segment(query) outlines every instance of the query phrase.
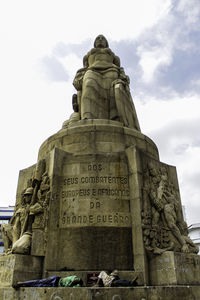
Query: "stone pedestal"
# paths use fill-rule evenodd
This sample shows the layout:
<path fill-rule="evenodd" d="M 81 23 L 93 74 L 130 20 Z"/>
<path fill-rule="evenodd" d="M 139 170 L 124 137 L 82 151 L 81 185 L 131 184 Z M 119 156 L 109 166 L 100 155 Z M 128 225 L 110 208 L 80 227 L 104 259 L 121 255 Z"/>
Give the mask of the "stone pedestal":
<path fill-rule="evenodd" d="M 70 124 L 68 128 L 61 130 L 47 139 L 41 146 L 39 150 L 38 159 L 39 160 L 46 158 L 49 153 L 55 148 L 61 149 L 67 152 L 77 154 L 84 154 L 107 153 L 117 153 L 123 151 L 129 147 L 134 145 L 136 147 L 141 150 L 152 158 L 159 159 L 158 149 L 154 142 L 149 138 L 140 132 L 134 129 L 123 127 L 121 123 L 116 121 L 106 120 L 98 120 L 92 119 L 90 120 L 81 120 L 74 123 Z"/>
<path fill-rule="evenodd" d="M 143 283 L 147 283 L 148 279 L 146 268 L 145 255 L 142 236 L 141 213 L 141 182 L 140 178 L 141 171 L 140 159 L 137 152 L 142 150 L 152 158 L 158 159 L 158 153 L 155 144 L 141 133 L 133 129 L 125 128 L 118 122 L 103 120 L 83 120 L 73 124 L 67 129 L 63 129 L 43 143 L 39 151 L 39 159 L 46 159 L 51 180 L 51 187 L 52 197 L 49 208 L 50 212 L 47 243 L 47 249 L 45 257 L 45 270 L 58 270 L 64 268 L 79 270 L 101 270 L 105 269 L 134 270 L 143 274 Z M 56 260 L 51 260 L 53 255 Z"/>
<path fill-rule="evenodd" d="M 195 254 L 181 253 L 174 252 L 168 251 L 160 255 L 155 256 L 149 260 L 150 264 L 149 263 L 150 275 L 150 283 L 153 285 L 200 285 L 200 256 Z"/>
<path fill-rule="evenodd" d="M 11 255 L 0 256 L 0 287 L 10 287 L 14 285 L 19 281 L 23 281 L 36 279 L 37 278 L 41 278 L 42 274 L 43 259 L 42 257 L 38 257 L 27 255 L 19 255 L 15 254 L 14 256 L 13 254 Z"/>
<path fill-rule="evenodd" d="M 146 287 L 124 288 L 58 288 L 20 288 L 19 290 L 15 290 L 11 288 L 0 288 L 0 299 L 5 300 L 60 300 L 134 300 L 200 300 L 200 286 L 167 286 L 163 287 L 159 286 L 144 286 Z"/>
<path fill-rule="evenodd" d="M 46 203 L 41 213 L 37 214 L 32 225 L 33 234 L 32 238 L 31 255 L 14 255 L 1 257 L 1 286 L 7 288 L 0 290 L 0 295 L 4 295 L 2 299 L 34 299 L 89 299 L 119 299 L 158 300 L 199 299 L 200 291 L 200 261 L 199 256 L 194 254 L 180 253 L 181 247 L 172 231 L 167 227 L 163 207 L 160 213 L 155 214 L 156 207 L 149 197 L 151 183 L 154 182 L 156 189 L 162 178 L 168 181 L 168 186 L 176 191 L 178 197 L 178 182 L 175 167 L 169 166 L 160 162 L 156 145 L 151 140 L 136 130 L 124 127 L 118 122 L 103 120 L 82 120 L 70 125 L 67 129 L 62 129 L 43 143 L 39 151 L 39 162 L 45 160 L 45 176 L 49 179 L 47 187 L 41 183 L 40 192 L 41 199 Z M 97 273 L 103 270 L 119 269 L 121 279 L 131 280 L 137 273 L 139 287 L 135 288 L 89 289 L 88 287 L 77 289 L 21 289 L 17 292 L 8 287 L 19 281 L 44 278 L 53 275 L 61 276 L 76 275 L 82 278 L 86 286 L 88 273 Z M 35 175 L 35 165 L 20 172 L 18 191 L 18 204 L 22 190 L 26 188 L 25 184 Z M 171 245 L 174 251 L 163 252 Z M 178 219 L 182 220 L 180 209 Z M 150 168 L 154 169 L 155 173 L 150 173 Z M 198 285 L 188 287 L 186 285 Z M 157 220 L 157 224 L 152 224 Z M 182 284 L 182 288 L 177 287 Z M 151 253 L 150 258 L 147 254 Z"/>
<path fill-rule="evenodd" d="M 99 35 L 94 42 L 94 48 L 84 56 L 83 67 L 77 71 L 73 84 L 77 91 L 72 98 L 74 113 L 64 122 L 61 130 L 47 139 L 40 147 L 37 164 L 20 172 L 17 193 L 16 208 L 10 225 L 1 227 L 7 252 L 10 248 L 13 253 L 30 253 L 30 255 L 15 255 L 0 257 L 0 298 L 4 300 L 17 299 L 58 300 L 132 300 L 187 300 L 200 300 L 200 257 L 195 254 L 198 250 L 188 236 L 187 225 L 184 221 L 176 171 L 175 167 L 160 162 L 157 148 L 153 141 L 141 133 L 139 124 L 129 88 L 129 80 L 120 64 L 120 60 L 108 47 L 108 43 L 104 36 Z M 52 275 L 60 277 L 75 275 L 82 277 L 84 288 L 22 288 L 16 291 L 10 287 L 18 281 L 45 278 Z M 89 288 L 100 272 L 104 270 L 110 273 L 117 268 L 120 278 L 130 280 L 137 275 L 138 287 L 117 288 Z"/>
<path fill-rule="evenodd" d="M 74 272 L 76 273 L 76 276 L 80 277 L 83 281 L 85 286 L 90 287 L 94 285 L 95 281 L 94 277 L 97 277 L 99 273 L 99 270 L 86 270 L 88 271 L 47 271 L 45 275 L 45 277 L 56 276 L 61 277 L 65 277 L 74 275 Z M 124 270 L 122 271 L 118 271 L 120 279 L 121 278 L 131 281 L 136 276 L 138 277 L 137 281 L 139 285 L 140 285 L 144 284 L 142 282 L 143 274 L 135 271 L 128 271 Z"/>

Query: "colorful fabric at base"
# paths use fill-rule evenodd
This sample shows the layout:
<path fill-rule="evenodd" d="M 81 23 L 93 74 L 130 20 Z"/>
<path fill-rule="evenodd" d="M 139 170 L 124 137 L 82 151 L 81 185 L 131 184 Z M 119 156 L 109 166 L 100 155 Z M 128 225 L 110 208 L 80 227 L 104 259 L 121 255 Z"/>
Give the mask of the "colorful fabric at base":
<path fill-rule="evenodd" d="M 112 282 L 112 286 L 115 287 L 129 287 L 135 285 L 136 287 L 137 284 L 136 283 L 134 284 L 130 283 L 132 282 L 127 280 L 122 280 L 118 279 L 120 280 L 115 280 Z"/>
<path fill-rule="evenodd" d="M 75 275 L 72 276 L 71 276 L 60 278 L 60 279 L 58 283 L 58 286 L 61 287 L 81 287 L 82 285 L 82 279 L 81 279 Z"/>
<path fill-rule="evenodd" d="M 105 287 L 109 287 L 113 284 L 112 283 L 116 278 L 116 276 L 111 275 L 112 273 L 109 275 L 104 271 L 101 271 L 99 275 L 98 274 L 98 278 L 102 279 L 104 287 L 105 285 Z"/>
<path fill-rule="evenodd" d="M 44 279 L 36 280 L 32 280 L 23 282 L 23 287 L 57 287 L 58 285 L 58 284 L 60 277 L 56 276 L 52 276 Z"/>

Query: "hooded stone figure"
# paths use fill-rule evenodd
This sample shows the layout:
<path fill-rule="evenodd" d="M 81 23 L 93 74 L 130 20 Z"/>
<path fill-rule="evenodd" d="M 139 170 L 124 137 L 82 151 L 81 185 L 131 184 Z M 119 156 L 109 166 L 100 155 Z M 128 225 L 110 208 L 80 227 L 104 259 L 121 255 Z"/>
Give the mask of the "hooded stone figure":
<path fill-rule="evenodd" d="M 79 108 L 81 116 L 81 119 L 108 119 L 122 122 L 124 126 L 136 129 L 140 131 L 140 128 L 129 88 L 129 77 L 125 75 L 124 70 L 120 65 L 120 59 L 111 50 L 106 39 L 103 35 L 99 35 L 95 40 L 93 49 L 91 49 L 83 59 L 84 68 L 78 70 L 73 83 L 78 92 L 78 96 Z"/>

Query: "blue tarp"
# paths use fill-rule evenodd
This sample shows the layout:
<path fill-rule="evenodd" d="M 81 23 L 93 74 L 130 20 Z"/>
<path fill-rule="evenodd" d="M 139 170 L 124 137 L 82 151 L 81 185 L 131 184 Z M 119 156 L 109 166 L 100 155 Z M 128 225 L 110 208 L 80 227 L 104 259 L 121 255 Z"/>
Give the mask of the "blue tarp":
<path fill-rule="evenodd" d="M 44 279 L 37 280 L 33 280 L 22 282 L 24 283 L 20 286 L 27 287 L 57 287 L 58 285 L 58 283 L 60 279 L 60 277 L 56 276 L 52 276 Z"/>

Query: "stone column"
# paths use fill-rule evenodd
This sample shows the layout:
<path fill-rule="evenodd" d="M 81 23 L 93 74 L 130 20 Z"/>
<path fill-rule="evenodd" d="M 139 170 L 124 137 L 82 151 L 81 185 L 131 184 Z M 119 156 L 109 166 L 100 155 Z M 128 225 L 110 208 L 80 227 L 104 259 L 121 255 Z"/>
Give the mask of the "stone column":
<path fill-rule="evenodd" d="M 141 215 L 142 191 L 141 186 L 142 188 L 142 173 L 140 157 L 138 149 L 134 145 L 126 149 L 126 154 L 128 159 L 129 173 L 130 197 L 130 204 L 132 224 L 132 238 L 133 248 L 134 266 L 134 270 L 142 274 L 142 278 L 143 284 L 148 284 L 148 277 L 147 260 L 143 241 L 142 224 Z"/>

